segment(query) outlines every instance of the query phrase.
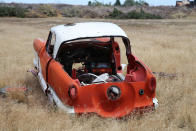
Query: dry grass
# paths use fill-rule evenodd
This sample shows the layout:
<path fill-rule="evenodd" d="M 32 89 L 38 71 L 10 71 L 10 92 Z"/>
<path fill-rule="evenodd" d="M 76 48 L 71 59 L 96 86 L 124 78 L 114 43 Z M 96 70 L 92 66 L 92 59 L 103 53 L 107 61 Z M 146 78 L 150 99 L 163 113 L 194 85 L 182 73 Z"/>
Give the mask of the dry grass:
<path fill-rule="evenodd" d="M 42 92 L 39 83 L 32 75 L 27 73 L 26 70 L 32 68 L 33 50 L 32 43 L 34 38 L 41 37 L 46 39 L 47 37 L 49 28 L 54 25 L 57 24 L 82 21 L 93 21 L 89 19 L 81 19 L 61 18 L 33 19 L 0 18 L 0 88 L 6 85 L 11 87 L 24 86 L 28 87 L 29 91 L 26 97 L 23 97 L 24 101 L 20 101 L 21 97 L 14 97 L 0 98 L 0 130 L 110 130 L 114 131 L 125 130 L 129 131 L 134 130 L 196 130 L 196 61 L 196 19 L 188 20 L 129 20 L 103 20 L 106 21 L 110 21 L 118 24 L 125 30 L 132 42 L 132 49 L 134 54 L 150 67 L 153 71 L 157 72 L 176 73 L 181 74 L 176 79 L 163 78 L 157 78 L 157 96 L 160 106 L 157 111 L 139 116 L 131 116 L 128 118 L 122 120 L 110 119 L 104 119 L 95 115 L 89 116 L 78 116 L 70 115 L 60 111 L 57 111 L 48 105 L 46 98 Z M 92 20 L 95 21 L 104 21 L 102 20 Z"/>

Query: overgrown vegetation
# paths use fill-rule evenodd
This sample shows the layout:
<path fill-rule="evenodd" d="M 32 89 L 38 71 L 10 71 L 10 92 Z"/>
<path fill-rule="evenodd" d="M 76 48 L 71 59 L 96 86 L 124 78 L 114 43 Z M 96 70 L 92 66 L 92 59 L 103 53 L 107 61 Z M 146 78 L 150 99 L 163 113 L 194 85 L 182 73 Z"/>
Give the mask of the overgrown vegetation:
<path fill-rule="evenodd" d="M 91 19 L 58 18 L 58 20 L 52 18 L 42 19 L 19 19 L 15 18 L 9 19 L 0 18 L 0 45 L 1 49 L 0 54 L 0 88 L 5 86 L 16 87 L 25 86 L 28 88 L 28 92 L 22 103 L 17 102 L 19 98 L 4 98 L 0 97 L 0 131 L 13 131 L 17 130 L 22 131 L 40 130 L 49 131 L 53 130 L 56 131 L 60 130 L 77 131 L 84 131 L 88 130 L 93 131 L 151 131 L 151 130 L 158 131 L 170 130 L 171 131 L 196 131 L 196 87 L 196 62 L 195 58 L 196 54 L 196 36 L 196 25 L 195 18 L 182 20 L 175 19 L 155 21 L 135 20 L 131 21 L 113 20 L 112 22 L 116 23 L 122 27 L 126 33 L 131 39 L 134 48 L 132 52 L 155 72 L 161 72 L 183 74 L 178 77 L 173 79 L 167 78 L 162 78 L 156 77 L 157 81 L 156 96 L 159 101 L 159 107 L 155 111 L 142 114 L 127 116 L 126 118 L 116 119 L 108 119 L 102 118 L 93 114 L 81 115 L 68 114 L 52 108 L 48 106 L 48 99 L 44 94 L 37 79 L 31 74 L 26 72 L 27 69 L 33 69 L 33 63 L 32 59 L 35 58 L 32 45 L 33 39 L 39 37 L 47 39 L 49 26 L 60 24 L 82 22 L 87 21 L 91 21 Z M 122 57 L 122 63 L 126 63 L 126 53 L 123 44 L 119 41 Z M 99 19 L 98 21 L 103 21 L 108 22 L 108 20 Z"/>
<path fill-rule="evenodd" d="M 28 10 L 23 8 L 19 6 L 12 7 L 4 6 L 0 6 L 0 17 L 19 17 L 23 18 L 26 17 L 26 12 L 27 14 Z"/>
<path fill-rule="evenodd" d="M 96 0 L 92 1 L 90 1 L 88 2 L 88 6 L 112 6 L 111 2 L 106 4 L 103 3 Z"/>
<path fill-rule="evenodd" d="M 115 1 L 114 6 L 141 6 L 148 5 L 146 6 L 150 5 L 146 2 L 142 0 L 137 1 L 133 0 L 125 0 L 125 1 L 122 5 L 120 1 L 121 0 L 116 0 L 116 3 Z M 112 6 L 112 4 L 111 3 L 105 4 L 96 0 L 92 1 L 90 1 L 88 2 L 88 6 Z"/>
<path fill-rule="evenodd" d="M 69 17 L 90 18 L 103 18 L 130 19 L 134 18 L 141 19 L 155 19 L 162 18 L 171 19 L 186 18 L 191 17 L 195 17 L 196 8 L 185 7 L 181 8 L 177 8 L 173 6 L 155 7 L 149 7 L 145 5 L 149 5 L 148 4 L 141 0 L 127 0 L 123 3 L 122 0 L 115 0 L 115 3 L 111 4 L 112 3 L 108 3 L 98 2 L 102 0 L 92 0 L 87 4 L 90 6 L 76 6 L 64 4 L 31 4 L 1 3 L 0 1 L 0 17 L 18 17 L 25 18 L 23 17 L 32 18 L 36 18 L 57 17 Z M 144 11 L 144 12 L 139 10 L 141 7 Z M 114 5 L 118 10 L 114 9 Z"/>
<path fill-rule="evenodd" d="M 141 8 L 139 12 L 135 11 L 136 10 L 132 11 L 128 12 L 129 13 L 124 13 L 116 8 L 114 8 L 113 12 L 109 14 L 108 18 L 121 19 L 162 19 L 162 17 L 158 15 L 148 13 L 144 12 L 145 11 Z"/>
<path fill-rule="evenodd" d="M 56 17 L 58 14 L 58 10 L 54 8 L 50 5 L 41 5 L 36 9 L 28 9 L 18 6 L 20 5 L 17 5 L 13 6 L 0 6 L 0 17 L 18 17 L 23 18 L 27 17 L 32 18 L 49 17 Z"/>

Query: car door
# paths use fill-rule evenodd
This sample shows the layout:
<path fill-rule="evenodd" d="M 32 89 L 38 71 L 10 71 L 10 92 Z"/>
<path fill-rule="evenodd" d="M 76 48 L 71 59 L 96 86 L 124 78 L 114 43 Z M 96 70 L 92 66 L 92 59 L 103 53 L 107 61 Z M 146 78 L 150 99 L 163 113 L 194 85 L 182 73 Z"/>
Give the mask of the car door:
<path fill-rule="evenodd" d="M 40 64 L 39 71 L 40 71 L 42 75 L 44 80 L 45 80 L 46 84 L 47 84 L 48 79 L 47 75 L 47 71 L 49 63 L 50 60 L 51 62 L 52 58 L 50 54 L 48 54 L 48 50 L 47 48 L 49 44 L 50 43 L 51 43 L 52 36 L 52 32 L 50 32 L 48 38 L 48 39 L 45 46 L 42 48 L 39 54 L 39 60 Z M 42 87 L 44 88 L 45 91 L 47 87 L 46 86 Z"/>
<path fill-rule="evenodd" d="M 73 84 L 74 82 L 76 86 L 76 84 L 72 78 L 65 72 L 61 64 L 54 59 L 53 56 L 53 50 L 54 46 L 56 43 L 56 37 L 55 33 L 51 32 L 50 32 L 48 40 L 46 46 L 41 55 L 42 55 L 41 63 L 44 63 L 42 64 L 42 68 L 43 74 L 45 74 L 44 78 L 45 78 L 47 84 L 47 88 L 50 87 L 54 90 L 56 94 L 64 104 L 71 105 L 71 103 L 72 103 L 68 93 L 70 87 L 74 85 Z"/>

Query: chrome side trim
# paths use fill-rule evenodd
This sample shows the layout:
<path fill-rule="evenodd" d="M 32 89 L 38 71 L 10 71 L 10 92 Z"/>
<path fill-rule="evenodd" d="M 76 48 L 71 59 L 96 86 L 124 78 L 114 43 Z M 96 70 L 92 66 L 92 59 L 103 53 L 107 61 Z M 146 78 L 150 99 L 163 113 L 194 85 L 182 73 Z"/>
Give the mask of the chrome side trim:
<path fill-rule="evenodd" d="M 153 101 L 154 109 L 157 109 L 159 105 L 158 102 L 159 101 L 155 98 L 153 98 Z"/>

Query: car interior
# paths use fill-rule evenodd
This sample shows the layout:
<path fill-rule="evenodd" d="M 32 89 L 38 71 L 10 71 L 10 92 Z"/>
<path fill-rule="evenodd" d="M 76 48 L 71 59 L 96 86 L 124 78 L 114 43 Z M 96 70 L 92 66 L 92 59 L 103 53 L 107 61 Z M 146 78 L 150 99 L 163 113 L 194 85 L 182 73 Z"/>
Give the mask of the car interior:
<path fill-rule="evenodd" d="M 100 41 L 97 39 L 86 39 L 84 40 L 77 40 L 69 42 L 65 42 L 61 45 L 57 54 L 56 60 L 60 62 L 62 65 L 65 71 L 74 79 L 78 79 L 83 85 L 99 83 L 113 82 L 117 82 L 122 81 L 121 77 L 117 75 L 115 60 L 112 45 L 112 40 L 104 41 Z"/>

